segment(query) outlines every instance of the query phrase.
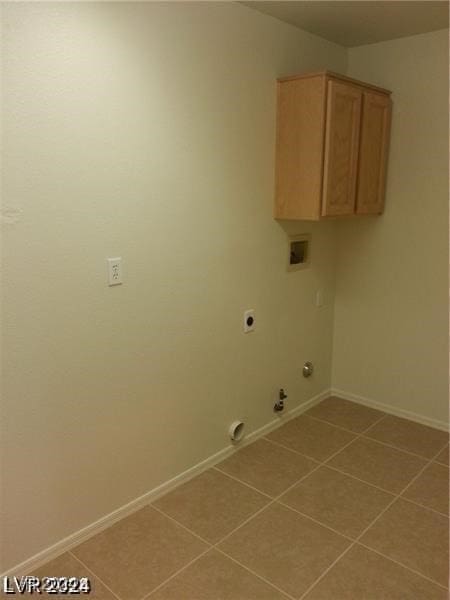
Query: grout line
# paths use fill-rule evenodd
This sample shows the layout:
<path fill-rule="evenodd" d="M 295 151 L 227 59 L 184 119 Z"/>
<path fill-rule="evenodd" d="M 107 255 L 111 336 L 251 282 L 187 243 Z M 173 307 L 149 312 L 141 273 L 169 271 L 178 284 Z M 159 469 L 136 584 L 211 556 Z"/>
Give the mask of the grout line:
<path fill-rule="evenodd" d="M 322 466 L 321 464 L 317 464 L 313 469 L 301 477 L 288 487 L 281 493 L 274 497 L 273 502 L 276 502 L 283 496 L 295 487 L 305 479 L 320 468 Z"/>
<path fill-rule="evenodd" d="M 354 546 L 355 542 L 353 542 L 330 564 L 328 568 L 324 570 L 322 574 L 310 585 L 300 597 L 299 600 L 301 600 L 320 582 L 329 571 L 333 568 L 336 563 L 348 553 L 350 549 Z"/>
<path fill-rule="evenodd" d="M 342 427 L 333 424 L 316 417 L 311 417 L 305 414 L 304 416 L 308 416 L 310 418 L 321 422 L 351 434 L 355 435 L 354 441 L 360 438 L 363 438 L 378 444 L 415 457 L 429 462 L 430 459 L 421 455 L 387 443 L 377 440 L 366 435 L 369 430 L 389 415 L 384 415 L 362 432 L 358 433 Z M 263 437 L 262 439 L 303 456 L 311 460 L 322 462 L 324 463 L 334 457 L 334 454 L 323 461 L 293 449 L 277 441 L 275 441 L 267 437 Z M 437 455 L 438 456 L 446 446 L 443 446 Z M 347 446 L 345 446 L 340 449 L 342 450 Z M 433 460 L 436 462 L 435 457 Z"/>
<path fill-rule="evenodd" d="M 148 593 L 143 596 L 140 600 L 144 600 L 148 598 L 170 581 L 202 557 L 212 549 L 211 547 L 206 549 L 200 554 L 175 572 L 169 577 L 161 583 Z"/>
<path fill-rule="evenodd" d="M 438 464 L 444 466 L 448 469 L 450 468 L 448 463 L 438 460 L 438 457 L 437 457 L 433 460 Z M 444 446 L 438 456 L 445 450 L 447 450 L 447 458 L 449 458 L 450 450 L 449 445 L 447 442 L 446 446 Z"/>
<path fill-rule="evenodd" d="M 259 510 L 248 518 L 225 536 L 219 541 L 216 545 L 221 543 L 254 518 L 270 506 L 275 503 L 285 494 L 295 487 L 302 481 L 308 477 L 317 470 L 324 464 L 319 462 L 313 469 L 304 475 L 281 493 L 272 499 L 266 506 Z M 351 444 L 355 440 L 350 440 L 343 448 Z M 330 458 L 342 450 L 342 448 L 334 453 Z"/>
<path fill-rule="evenodd" d="M 79 563 L 99 581 L 108 591 L 112 593 L 113 596 L 119 600 L 121 600 L 121 597 L 108 586 L 97 574 L 80 559 L 70 550 L 67 553 L 74 559 Z"/>
<path fill-rule="evenodd" d="M 276 501 L 271 499 L 272 500 L 240 524 L 234 529 L 215 543 L 211 544 L 196 534 L 191 530 L 169 515 L 160 509 L 156 509 L 162 514 L 167 517 L 187 531 L 197 537 L 201 540 L 206 542 L 210 546 L 202 554 L 179 570 L 174 574 L 163 582 L 156 588 L 143 598 L 140 600 L 145 600 L 158 589 L 161 587 L 176 575 L 182 572 L 186 568 L 207 552 L 213 549 L 215 549 L 223 554 L 229 556 L 217 547 L 219 545 L 241 527 L 245 525 L 249 521 L 255 517 Z M 252 571 L 243 565 L 240 565 L 248 570 L 253 573 Z M 265 579 L 258 575 L 263 581 L 267 581 Z M 238 561 L 232 559 L 239 565 Z M 290 596 L 288 597 L 295 600 Z M 274 588 L 273 584 L 271 584 Z"/>
<path fill-rule="evenodd" d="M 167 517 L 187 531 L 197 537 L 202 541 L 206 542 L 210 546 L 204 552 L 182 568 L 141 599 L 144 600 L 170 580 L 210 550 L 214 549 L 223 554 L 232 560 L 276 589 L 286 595 L 286 593 L 272 584 L 267 580 L 233 558 L 227 554 L 218 547 L 221 543 L 271 505 L 275 503 L 276 498 L 273 498 L 264 506 L 253 514 L 222 538 L 213 544 L 205 540 L 175 519 L 160 509 L 155 507 L 156 510 Z M 282 493 L 284 493 L 296 485 L 300 481 L 314 471 L 318 469 L 321 465 L 319 463 L 314 469 L 306 474 L 299 480 Z M 296 600 L 293 597 L 288 594 L 289 599 Z M 276 497 L 279 498 L 282 494 Z"/>
<path fill-rule="evenodd" d="M 313 472 L 321 467 L 320 462 L 316 467 L 297 480 L 290 486 L 275 498 L 270 498 L 270 502 L 257 511 L 218 541 L 212 544 L 182 524 L 174 518 L 166 513 L 162 510 L 151 505 L 156 510 L 190 533 L 194 535 L 202 541 L 210 545 L 203 553 L 191 561 L 167 579 L 140 600 L 145 600 L 150 597 L 157 590 L 197 560 L 207 552 L 214 549 L 223 554 L 254 575 L 258 577 L 263 581 L 269 584 L 278 591 L 283 593 L 292 600 L 296 600 L 286 592 L 278 588 L 272 583 L 257 573 L 253 571 L 229 555 L 218 547 L 224 541 L 242 527 L 270 506 L 276 503 L 276 500 L 286 493 Z M 286 506 L 287 509 L 291 508 Z"/>
<path fill-rule="evenodd" d="M 280 500 L 277 500 L 276 503 L 284 507 L 317 524 L 327 529 L 340 536 L 345 538 L 351 542 L 355 542 L 356 538 L 352 537 L 337 530 L 328 525 L 324 524 L 324 523 L 297 509 L 285 503 Z"/>
<path fill-rule="evenodd" d="M 321 418 L 304 413 L 304 414 L 299 416 L 304 416 L 319 422 L 330 426 L 348 433 L 351 433 L 358 436 L 362 434 L 360 432 L 356 432 L 352 430 L 339 425 L 337 425 L 331 422 Z"/>
<path fill-rule="evenodd" d="M 302 595 L 298 600 L 302 600 L 325 576 L 334 566 L 354 546 L 365 534 L 387 511 L 401 496 L 409 487 L 425 470 L 433 461 L 436 456 L 443 450 L 441 448 L 438 453 L 429 460 L 425 464 L 416 475 L 391 501 L 379 514 L 358 536 L 352 544 L 342 553 L 337 558 L 318 578 Z M 392 560 L 389 556 L 383 554 L 379 552 L 377 552 L 385 558 Z M 434 580 L 430 580 L 437 584 Z"/>
<path fill-rule="evenodd" d="M 335 471 L 342 475 L 344 475 L 366 485 L 367 485 L 392 496 L 396 496 L 397 493 L 387 489 L 381 487 L 377 485 L 362 479 L 352 474 L 346 472 L 334 466 L 324 463 L 323 466 L 328 469 Z"/>
<path fill-rule="evenodd" d="M 320 464 L 318 466 L 326 465 L 324 464 L 333 458 L 343 450 L 356 441 L 362 434 L 353 434 L 355 437 L 337 450 L 332 454 L 324 459 L 325 460 L 320 460 L 301 453 L 295 450 L 291 450 L 300 455 L 310 459 Z M 278 442 L 276 442 L 269 440 L 272 443 L 279 446 L 286 447 Z"/>
<path fill-rule="evenodd" d="M 388 415 L 384 414 L 371 424 L 367 427 L 361 431 L 355 431 L 319 417 L 308 414 L 306 412 L 298 416 L 304 416 L 321 422 L 336 428 L 358 436 L 362 435 L 368 431 L 373 427 L 383 420 L 386 416 Z"/>
<path fill-rule="evenodd" d="M 378 409 L 372 409 L 377 411 L 383 414 L 381 416 L 364 430 L 362 433 L 362 434 L 368 431 L 372 428 L 374 427 L 389 416 L 388 413 L 385 412 Z M 363 405 L 358 405 L 361 406 Z"/>
<path fill-rule="evenodd" d="M 396 496 L 381 512 L 361 533 L 356 539 L 357 543 L 365 534 L 382 516 L 398 499 L 403 499 L 402 495 L 422 474 L 432 461 L 434 457 L 428 461 L 422 468 Z M 388 556 L 385 557 L 389 558 Z"/>
<path fill-rule="evenodd" d="M 212 469 L 217 471 L 221 474 L 247 487 L 261 495 L 262 495 L 271 500 L 273 500 L 274 497 L 268 494 L 240 479 L 216 467 L 212 467 Z"/>
<path fill-rule="evenodd" d="M 276 585 L 265 578 L 245 565 L 241 563 L 236 559 L 230 555 L 229 555 L 224 551 L 216 547 L 215 550 L 223 555 L 227 558 L 234 562 L 241 567 L 267 584 L 268 584 L 273 588 L 280 592 L 288 598 L 292 600 L 298 600 L 292 596 L 287 592 L 276 586 Z"/>
<path fill-rule="evenodd" d="M 364 480 L 359 478 L 354 475 L 348 473 L 328 464 L 324 464 L 323 466 L 339 473 L 343 475 L 351 478 L 364 484 L 374 488 L 389 495 L 398 497 L 406 501 L 443 516 L 449 517 L 450 515 L 437 510 L 425 505 L 418 502 L 405 497 L 397 493 L 381 487 L 377 485 Z M 430 465 L 426 465 L 425 468 L 426 468 Z"/>
<path fill-rule="evenodd" d="M 280 494 L 273 498 L 270 502 L 253 514 L 231 531 L 218 541 L 215 545 L 216 546 L 222 543 L 242 527 L 244 526 L 253 519 L 276 502 L 280 497 L 289 491 L 293 488 L 304 479 L 308 476 L 315 471 L 321 467 L 320 463 L 316 467 L 303 476 L 298 480 L 297 480 L 290 486 Z"/>
<path fill-rule="evenodd" d="M 314 460 L 316 462 L 320 462 L 318 460 L 304 454 L 292 448 L 287 447 L 280 444 L 265 436 L 269 435 L 275 431 L 278 429 L 272 431 L 250 443 L 243 447 L 238 449 L 234 454 L 213 466 L 218 469 L 218 465 L 222 464 L 240 453 L 241 450 L 247 449 L 255 443 L 258 442 L 263 442 L 268 443 L 279 446 L 284 450 L 290 453 L 294 453 L 310 460 Z M 280 428 L 289 423 L 290 421 L 288 421 L 284 424 Z M 296 417 L 290 420 L 293 421 L 297 418 Z"/>
<path fill-rule="evenodd" d="M 277 502 L 273 498 L 270 502 L 256 512 L 254 513 L 241 523 L 235 528 L 218 541 L 215 545 L 216 548 L 220 544 L 221 544 L 235 533 L 242 527 L 243 527 L 252 520 L 265 510 Z"/>
<path fill-rule="evenodd" d="M 400 493 L 399 492 L 388 504 L 378 515 L 359 535 L 356 539 L 355 541 L 358 542 L 365 534 L 382 516 L 400 497 Z M 422 472 L 423 468 L 411 481 L 411 482 L 415 480 Z M 405 490 L 407 486 L 403 488 L 401 493 Z"/>
<path fill-rule="evenodd" d="M 383 415 L 366 428 L 361 434 L 362 435 L 368 432 L 386 418 L 388 415 L 387 413 L 383 413 Z M 384 411 L 379 411 L 382 412 Z"/>
<path fill-rule="evenodd" d="M 435 455 L 430 459 L 427 462 L 415 477 L 404 487 L 398 495 L 400 497 L 418 478 L 431 464 L 434 460 L 440 453 L 442 449 L 438 451 L 436 455 Z"/>
<path fill-rule="evenodd" d="M 188 532 L 192 535 L 196 537 L 201 541 L 207 544 L 211 549 L 214 545 L 214 544 L 210 542 L 184 525 L 176 519 L 169 514 L 165 512 L 161 509 L 153 505 L 148 505 L 152 508 L 158 512 L 165 517 L 169 518 L 172 521 Z"/>
<path fill-rule="evenodd" d="M 395 559 L 383 554 L 383 553 L 361 542 L 357 542 L 353 545 L 358 545 L 370 551 L 375 553 L 380 556 L 414 573 L 447 591 L 448 591 L 448 588 L 435 580 L 427 576 L 411 567 L 404 564 Z"/>
<path fill-rule="evenodd" d="M 378 440 L 367 435 L 369 431 L 384 419 L 389 416 L 386 412 L 374 422 L 361 432 L 356 432 L 344 427 L 335 424 L 315 416 L 310 415 L 306 412 L 298 416 L 304 416 L 321 422 L 359 437 L 363 437 L 370 440 L 393 449 L 401 451 L 423 459 L 428 461 L 430 459 L 421 455 L 379 440 Z M 441 449 L 437 456 L 444 450 L 448 443 L 447 441 Z"/>
<path fill-rule="evenodd" d="M 347 536 L 318 521 L 283 503 L 277 500 L 301 481 L 320 468 L 322 464 L 318 464 L 314 469 L 306 474 L 290 486 L 279 495 L 244 521 L 218 541 L 212 544 L 172 517 L 159 508 L 153 507 L 156 510 L 190 533 L 209 545 L 207 549 L 160 584 L 148 594 L 144 596 L 141 600 L 145 600 L 151 597 L 151 595 L 173 578 L 184 570 L 209 551 L 214 549 L 226 556 L 245 569 L 291 599 L 296 600 L 289 594 L 243 564 L 221 549 L 219 545 L 238 530 L 271 505 L 275 504 L 279 504 L 285 508 L 306 518 L 342 537 L 350 541 L 353 546 L 354 539 Z"/>
<path fill-rule="evenodd" d="M 173 517 L 166 513 L 160 509 L 156 509 L 162 514 L 166 516 L 189 532 L 195 535 L 200 539 L 205 542 L 209 544 L 211 548 L 215 548 L 219 544 L 221 543 L 230 536 L 237 530 L 263 511 L 268 507 L 275 502 L 275 499 L 271 499 L 269 502 L 255 512 L 222 538 L 220 538 L 216 543 L 207 542 L 197 534 L 195 534 L 192 530 L 185 526 Z"/>
<path fill-rule="evenodd" d="M 440 511 L 405 497 L 399 495 L 394 492 L 385 489 L 379 486 L 359 478 L 334 467 L 322 463 L 307 473 L 277 496 L 270 496 L 264 492 L 240 479 L 215 467 L 212 468 L 219 471 L 231 479 L 248 487 L 254 491 L 264 495 L 271 500 L 266 506 L 276 503 L 289 509 L 327 529 L 344 537 L 353 542 L 355 542 L 357 538 L 352 537 L 314 518 L 282 500 L 282 497 L 317 470 L 322 467 L 332 470 L 344 476 L 376 489 L 385 494 L 394 497 L 392 501 L 400 498 L 405 501 L 435 513 L 441 516 L 449 518 L 449 516 Z"/>
<path fill-rule="evenodd" d="M 277 442 L 273 440 L 268 438 L 264 438 L 265 440 L 274 445 L 282 448 L 285 450 L 289 450 L 294 453 L 298 455 L 313 461 L 317 463 L 318 462 L 323 463 L 320 461 L 316 458 L 316 459 L 309 455 L 307 455 L 296 450 L 288 447 L 279 442 Z"/>
<path fill-rule="evenodd" d="M 370 482 L 364 480 L 356 476 L 324 463 L 321 463 L 303 476 L 293 484 L 287 488 L 277 496 L 272 496 L 249 484 L 243 480 L 216 467 L 211 467 L 216 470 L 217 470 L 222 474 L 237 482 L 266 497 L 272 501 L 269 503 L 276 501 L 281 504 L 298 512 L 304 516 L 315 520 L 315 519 L 295 508 L 279 500 L 283 496 L 293 487 L 302 482 L 302 480 L 306 478 L 321 467 L 334 471 L 345 477 L 348 477 L 370 487 L 377 489 L 387 495 L 397 497 L 397 493 L 379 486 Z M 402 497 L 402 499 L 421 507 L 441 515 L 449 517 L 447 514 L 405 497 Z M 329 528 L 342 536 L 349 537 L 330 527 Z M 327 526 L 319 521 L 315 521 L 322 525 Z M 355 538 L 348 538 L 350 539 L 355 540 Z"/>
<path fill-rule="evenodd" d="M 400 408 L 390 404 L 386 404 L 367 397 L 334 388 L 330 388 L 328 398 L 337 398 L 348 401 L 361 407 L 369 408 L 386 414 L 386 417 L 405 421 L 422 426 L 426 428 L 442 431 L 448 434 L 450 430 L 448 419 L 444 420 L 435 419 L 409 410 Z M 324 400 L 320 400 L 316 403 L 319 404 Z"/>
<path fill-rule="evenodd" d="M 440 465 L 438 466 L 443 466 L 447 468 L 448 469 L 449 469 L 449 465 L 439 461 L 435 459 L 433 462 L 436 464 Z"/>
<path fill-rule="evenodd" d="M 421 459 L 426 461 L 430 461 L 430 459 L 429 458 L 424 456 L 407 450 L 382 441 L 376 439 L 364 434 L 361 434 L 361 437 L 379 444 L 405 453 Z M 437 455 L 438 456 L 440 452 L 441 452 L 443 448 L 441 448 Z"/>
<path fill-rule="evenodd" d="M 352 547 L 358 544 L 401 566 L 443 588 L 441 584 L 358 541 L 399 498 L 442 516 L 447 516 L 439 512 L 401 496 L 425 470 L 431 463 L 436 461 L 443 448 L 430 460 L 414 453 L 380 442 L 365 435 L 374 426 L 385 418 L 388 414 L 383 414 L 379 419 L 362 432 L 358 433 L 317 418 L 306 415 L 311 418 L 352 434 L 354 438 L 324 460 L 319 460 L 276 442 L 264 436 L 261 439 L 312 461 L 317 466 L 297 480 L 276 497 L 272 497 L 247 483 L 223 471 L 216 464 L 211 468 L 251 489 L 269 499 L 270 501 L 218 541 L 212 544 L 165 512 L 149 502 L 149 506 L 172 521 L 208 546 L 204 551 L 165 580 L 150 592 L 140 599 L 145 600 L 171 580 L 210 551 L 214 549 L 230 559 L 237 564 L 292 600 L 296 600 L 286 592 L 247 567 L 218 547 L 224 541 L 273 504 L 277 504 L 300 515 L 352 542 L 302 595 L 299 600 L 302 600 Z M 283 496 L 321 467 L 326 467 L 394 496 L 392 500 L 370 524 L 354 539 L 326 525 L 279 500 Z M 425 464 L 412 480 L 397 494 L 353 476 L 327 464 L 334 457 L 361 437 L 425 460 Z M 69 550 L 70 555 L 74 558 L 96 577 L 118 600 L 122 599 L 115 593 L 88 567 Z"/>
<path fill-rule="evenodd" d="M 308 518 L 309 518 L 339 534 L 354 540 L 354 539 L 316 520 L 305 513 L 277 499 L 284 495 L 290 490 L 292 486 L 283 491 L 280 495 L 272 496 L 236 477 L 216 467 L 211 468 L 218 471 L 222 474 L 237 482 L 266 497 L 272 501 L 276 501 L 286 507 L 291 509 Z M 351 474 L 324 463 L 321 463 L 292 485 L 295 486 L 301 482 L 303 478 L 307 477 L 320 467 L 328 468 L 344 476 L 355 480 L 363 484 L 376 489 L 388 495 L 397 497 L 398 494 L 390 490 L 381 487 L 377 485 L 359 478 Z M 440 515 L 449 518 L 450 515 L 410 499 L 403 496 L 399 496 L 404 500 Z"/>
<path fill-rule="evenodd" d="M 445 517 L 448 519 L 450 518 L 450 515 L 437 510 L 429 507 L 420 503 L 403 496 L 399 496 L 399 498 L 405 501 L 415 505 L 432 512 Z"/>

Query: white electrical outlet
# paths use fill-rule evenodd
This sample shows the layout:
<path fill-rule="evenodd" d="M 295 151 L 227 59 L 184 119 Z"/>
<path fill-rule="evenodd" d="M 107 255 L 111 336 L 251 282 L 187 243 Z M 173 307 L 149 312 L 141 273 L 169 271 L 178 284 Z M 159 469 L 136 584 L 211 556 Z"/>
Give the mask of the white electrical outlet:
<path fill-rule="evenodd" d="M 108 266 L 108 282 L 109 286 L 119 285 L 123 283 L 122 278 L 122 257 L 117 257 L 115 258 L 107 258 Z"/>
<path fill-rule="evenodd" d="M 246 333 L 251 332 L 255 330 L 255 318 L 254 309 L 250 309 L 244 312 L 244 333 Z"/>

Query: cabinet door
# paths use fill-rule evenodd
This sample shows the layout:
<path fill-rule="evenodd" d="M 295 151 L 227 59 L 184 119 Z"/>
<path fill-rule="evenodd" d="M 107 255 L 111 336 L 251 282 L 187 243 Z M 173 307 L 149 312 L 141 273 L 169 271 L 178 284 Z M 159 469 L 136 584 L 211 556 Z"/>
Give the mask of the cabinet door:
<path fill-rule="evenodd" d="M 387 96 L 370 92 L 364 92 L 362 115 L 362 120 L 360 150 L 358 182 L 356 210 L 357 214 L 379 214 L 383 213 L 388 148 L 389 142 L 391 107 L 391 99 Z"/>
<path fill-rule="evenodd" d="M 278 219 L 312 219 L 316 220 L 320 219 L 323 153 L 323 145 L 325 125 L 326 78 L 317 76 L 308 78 L 278 82 L 277 129 L 275 183 L 275 199 L 274 216 Z"/>
<path fill-rule="evenodd" d="M 322 215 L 326 216 L 354 214 L 355 205 L 357 169 L 362 93 L 358 88 L 332 80 L 328 82 L 328 90 L 323 181 L 322 206 Z"/>

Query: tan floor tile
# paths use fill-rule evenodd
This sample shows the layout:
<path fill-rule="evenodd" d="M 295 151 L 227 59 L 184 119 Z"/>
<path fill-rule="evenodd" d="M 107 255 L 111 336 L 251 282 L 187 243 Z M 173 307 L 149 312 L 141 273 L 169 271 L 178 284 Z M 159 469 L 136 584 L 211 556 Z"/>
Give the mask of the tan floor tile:
<path fill-rule="evenodd" d="M 449 448 L 447 445 L 437 457 L 435 460 L 438 462 L 447 466 L 449 466 Z"/>
<path fill-rule="evenodd" d="M 270 501 L 268 498 L 223 474 L 215 470 L 208 470 L 169 493 L 156 501 L 154 505 L 211 543 L 215 543 L 235 528 Z"/>
<path fill-rule="evenodd" d="M 395 497 L 392 495 L 326 467 L 321 467 L 281 497 L 279 501 L 290 506 L 349 537 L 357 537 L 381 512 Z"/>
<path fill-rule="evenodd" d="M 448 531 L 449 519 L 444 516 L 408 502 L 398 499 L 361 538 L 362 543 L 407 566 L 443 585 L 448 585 L 448 566 L 449 562 L 448 549 Z"/>
<path fill-rule="evenodd" d="M 28 573 L 42 580 L 47 577 L 67 578 L 74 577 L 80 580 L 82 578 L 88 578 L 91 591 L 87 594 L 83 593 L 77 594 L 65 594 L 64 597 L 70 596 L 73 597 L 88 597 L 97 600 L 116 600 L 116 598 L 97 578 L 69 553 L 65 553 L 41 567 Z M 42 595 L 55 596 L 59 594 L 51 593 L 47 593 L 42 589 Z M 11 598 L 10 593 L 0 597 Z"/>
<path fill-rule="evenodd" d="M 276 503 L 267 508 L 224 541 L 219 547 L 225 552 L 284 591 L 298 598 L 337 557 L 343 552 L 350 542 L 345 538 Z"/>
<path fill-rule="evenodd" d="M 356 433 L 360 433 L 366 430 L 384 415 L 385 413 L 347 400 L 336 397 L 330 397 L 306 412 L 305 414 L 328 422 L 331 424 L 345 428 Z"/>
<path fill-rule="evenodd" d="M 423 459 L 365 438 L 359 438 L 329 461 L 331 466 L 371 484 L 376 485 L 392 493 L 400 493 L 403 489 L 419 472 L 427 462 Z"/>
<path fill-rule="evenodd" d="M 431 463 L 425 470 L 410 486 L 403 495 L 406 498 L 447 515 L 449 514 L 449 471 L 448 467 L 435 463 Z"/>
<path fill-rule="evenodd" d="M 408 420 L 391 415 L 387 415 L 380 423 L 376 424 L 365 434 L 369 437 L 430 459 L 441 449 L 448 443 L 448 433 L 440 430 L 436 429 Z"/>
<path fill-rule="evenodd" d="M 414 573 L 375 553 L 360 546 L 356 545 L 347 552 L 314 588 L 305 596 L 304 600 L 448 600 L 447 591 Z"/>
<path fill-rule="evenodd" d="M 328 458 L 348 443 L 355 437 L 352 433 L 344 431 L 333 426 L 302 415 L 288 422 L 284 425 L 266 436 L 268 439 L 320 461 Z"/>
<path fill-rule="evenodd" d="M 208 546 L 172 521 L 152 508 L 148 506 L 120 521 L 72 550 L 76 557 L 78 557 L 114 591 L 124 600 L 140 599 L 205 550 Z"/>
<path fill-rule="evenodd" d="M 218 464 L 216 468 L 237 478 L 273 497 L 277 496 L 317 466 L 315 462 L 294 452 L 273 444 L 266 440 L 260 439 L 242 449 L 224 461 Z"/>
<path fill-rule="evenodd" d="M 149 600 L 285 600 L 289 598 L 219 552 L 212 550 L 191 565 L 149 597 Z"/>

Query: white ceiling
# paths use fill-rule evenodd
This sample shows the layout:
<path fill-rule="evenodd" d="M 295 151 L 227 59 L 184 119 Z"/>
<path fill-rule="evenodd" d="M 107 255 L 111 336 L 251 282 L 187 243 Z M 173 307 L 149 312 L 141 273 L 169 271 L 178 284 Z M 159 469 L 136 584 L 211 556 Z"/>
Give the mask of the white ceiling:
<path fill-rule="evenodd" d="M 339 0 L 329 1 L 315 0 L 281 1 L 247 1 L 242 4 L 341 45 L 349 47 L 372 43 L 443 29 L 449 27 L 449 2 L 429 0 L 380 0 L 376 1 L 370 0 L 345 1 Z"/>

